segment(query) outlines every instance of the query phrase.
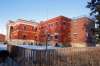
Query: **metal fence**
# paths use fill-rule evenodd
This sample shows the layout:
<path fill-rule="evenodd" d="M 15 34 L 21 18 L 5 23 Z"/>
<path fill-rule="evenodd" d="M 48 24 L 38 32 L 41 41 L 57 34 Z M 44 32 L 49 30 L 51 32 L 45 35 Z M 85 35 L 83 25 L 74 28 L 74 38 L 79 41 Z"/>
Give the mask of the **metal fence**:
<path fill-rule="evenodd" d="M 78 48 L 62 48 L 52 49 L 44 50 L 46 49 L 39 50 L 35 49 L 31 49 L 19 47 L 18 46 L 8 45 L 8 50 L 10 54 L 11 55 L 7 58 L 11 60 L 9 61 L 5 61 L 5 63 L 7 62 L 8 64 L 2 64 L 2 66 L 100 66 L 100 47 L 94 47 Z"/>

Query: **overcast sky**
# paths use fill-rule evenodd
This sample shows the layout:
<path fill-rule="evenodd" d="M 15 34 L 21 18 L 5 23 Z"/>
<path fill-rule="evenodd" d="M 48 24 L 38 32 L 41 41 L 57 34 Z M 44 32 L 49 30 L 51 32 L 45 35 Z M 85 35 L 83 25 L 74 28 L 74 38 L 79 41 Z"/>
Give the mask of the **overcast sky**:
<path fill-rule="evenodd" d="M 51 18 L 61 15 L 72 18 L 75 17 L 83 16 L 84 15 L 88 15 L 89 11 L 90 10 L 86 8 L 87 0 L 0 0 L 0 33 L 6 34 L 6 25 L 9 19 L 10 20 L 14 20 L 22 18 L 28 20 L 33 20 L 37 21 L 46 20 L 48 17 L 48 19 Z"/>

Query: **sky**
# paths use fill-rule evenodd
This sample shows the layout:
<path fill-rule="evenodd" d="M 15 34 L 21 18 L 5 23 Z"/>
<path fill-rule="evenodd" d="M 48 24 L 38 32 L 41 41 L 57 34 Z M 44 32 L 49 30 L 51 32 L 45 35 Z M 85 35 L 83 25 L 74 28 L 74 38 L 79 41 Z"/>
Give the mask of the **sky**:
<path fill-rule="evenodd" d="M 87 15 L 85 16 L 89 15 L 89 10 L 90 9 L 86 8 L 87 2 L 87 0 L 0 0 L 0 33 L 6 34 L 7 32 L 6 33 L 7 28 L 6 26 L 8 22 L 8 20 L 12 20 L 17 21 L 15 20 L 20 19 L 33 20 L 39 22 L 39 21 L 44 20 L 55 17 L 61 15 L 71 18 L 82 16 Z"/>

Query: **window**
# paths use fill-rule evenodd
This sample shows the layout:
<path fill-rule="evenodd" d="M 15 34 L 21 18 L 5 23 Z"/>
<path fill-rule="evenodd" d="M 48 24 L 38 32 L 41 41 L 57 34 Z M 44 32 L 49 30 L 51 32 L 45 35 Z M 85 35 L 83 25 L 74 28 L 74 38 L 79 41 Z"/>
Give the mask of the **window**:
<path fill-rule="evenodd" d="M 10 28 L 11 32 L 13 30 L 13 26 L 11 26 Z"/>
<path fill-rule="evenodd" d="M 37 30 L 37 28 L 35 28 L 35 33 Z"/>
<path fill-rule="evenodd" d="M 55 35 L 55 39 L 58 39 L 58 35 Z"/>
<path fill-rule="evenodd" d="M 62 25 L 65 25 L 67 23 L 63 22 L 62 21 Z"/>
<path fill-rule="evenodd" d="M 51 40 L 52 38 L 52 37 L 49 33 L 48 35 L 48 40 Z"/>
<path fill-rule="evenodd" d="M 26 26 L 24 26 L 24 30 L 26 30 Z"/>
<path fill-rule="evenodd" d="M 37 36 L 35 36 L 35 39 L 37 39 Z"/>
<path fill-rule="evenodd" d="M 50 34 L 48 34 L 48 37 L 50 37 Z"/>
<path fill-rule="evenodd" d="M 91 28 L 92 35 L 93 34 L 95 34 L 95 29 Z"/>
<path fill-rule="evenodd" d="M 56 24 L 57 25 L 59 25 L 57 21 Z"/>
<path fill-rule="evenodd" d="M 41 30 L 42 29 L 45 27 L 41 26 Z"/>
<path fill-rule="evenodd" d="M 33 32 L 34 31 L 34 27 L 32 27 Z"/>
<path fill-rule="evenodd" d="M 50 27 L 50 24 L 47 25 Z"/>
<path fill-rule="evenodd" d="M 10 29 L 13 30 L 13 26 L 11 26 Z"/>
<path fill-rule="evenodd" d="M 48 26 L 50 29 L 53 25 L 54 24 L 48 24 Z"/>
<path fill-rule="evenodd" d="M 26 39 L 26 35 L 23 35 L 23 39 Z"/>

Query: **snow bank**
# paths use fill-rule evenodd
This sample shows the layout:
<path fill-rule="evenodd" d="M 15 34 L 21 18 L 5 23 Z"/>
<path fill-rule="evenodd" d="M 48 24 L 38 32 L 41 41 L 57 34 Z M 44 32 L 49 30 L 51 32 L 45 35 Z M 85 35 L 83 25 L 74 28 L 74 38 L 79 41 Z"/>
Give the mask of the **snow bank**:
<path fill-rule="evenodd" d="M 29 49 L 33 49 L 40 50 L 45 50 L 46 48 L 46 46 L 41 46 L 29 45 L 17 45 L 17 46 Z M 47 49 L 56 49 L 58 47 L 48 46 L 47 45 Z"/>
<path fill-rule="evenodd" d="M 7 50 L 7 45 L 1 44 L 0 45 L 0 50 Z"/>

